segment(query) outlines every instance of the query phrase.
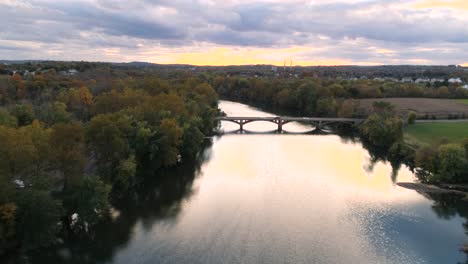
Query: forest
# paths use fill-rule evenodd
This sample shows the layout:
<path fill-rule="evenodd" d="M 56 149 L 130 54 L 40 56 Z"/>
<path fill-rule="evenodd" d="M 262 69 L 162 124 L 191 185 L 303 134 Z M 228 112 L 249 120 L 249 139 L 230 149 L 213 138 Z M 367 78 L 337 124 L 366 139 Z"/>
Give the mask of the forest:
<path fill-rule="evenodd" d="M 56 242 L 59 234 L 68 233 L 79 234 L 87 231 L 107 213 L 111 203 L 125 196 L 141 183 L 148 170 L 155 171 L 177 165 L 182 160 L 192 160 L 199 151 L 205 136 L 210 134 L 215 124 L 212 119 L 217 115 L 217 95 L 208 82 L 189 76 L 164 80 L 153 75 L 137 76 L 125 71 L 116 72 L 101 65 L 92 65 L 91 73 L 78 76 L 65 76 L 52 69 L 33 76 L 9 75 L 0 75 L 0 254 L 13 250 L 29 250 L 49 245 Z"/>

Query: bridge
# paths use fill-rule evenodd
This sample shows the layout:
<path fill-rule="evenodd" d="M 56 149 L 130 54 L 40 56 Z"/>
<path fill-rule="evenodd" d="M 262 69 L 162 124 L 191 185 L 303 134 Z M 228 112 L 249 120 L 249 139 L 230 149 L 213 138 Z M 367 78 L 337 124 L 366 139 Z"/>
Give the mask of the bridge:
<path fill-rule="evenodd" d="M 346 118 L 333 118 L 311 117 L 285 117 L 281 116 L 265 117 L 237 117 L 224 116 L 220 117 L 216 117 L 216 120 L 221 121 L 226 121 L 235 123 L 239 125 L 241 131 L 244 130 L 244 125 L 249 123 L 256 122 L 269 122 L 277 124 L 279 133 L 283 130 L 283 125 L 292 122 L 298 122 L 310 124 L 314 126 L 318 129 L 320 129 L 325 126 L 333 124 L 343 124 L 358 125 L 362 123 L 366 119 Z"/>

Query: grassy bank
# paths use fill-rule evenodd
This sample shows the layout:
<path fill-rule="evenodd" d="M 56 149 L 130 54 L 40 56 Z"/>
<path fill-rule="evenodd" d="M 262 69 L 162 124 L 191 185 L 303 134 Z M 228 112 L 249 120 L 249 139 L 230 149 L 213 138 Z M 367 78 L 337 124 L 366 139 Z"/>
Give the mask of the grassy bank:
<path fill-rule="evenodd" d="M 450 143 L 460 143 L 464 138 L 468 137 L 468 122 L 462 122 L 458 123 L 420 123 L 412 125 L 407 126 L 404 130 L 404 136 L 406 142 L 412 145 L 429 145 L 440 142 L 446 140 Z"/>

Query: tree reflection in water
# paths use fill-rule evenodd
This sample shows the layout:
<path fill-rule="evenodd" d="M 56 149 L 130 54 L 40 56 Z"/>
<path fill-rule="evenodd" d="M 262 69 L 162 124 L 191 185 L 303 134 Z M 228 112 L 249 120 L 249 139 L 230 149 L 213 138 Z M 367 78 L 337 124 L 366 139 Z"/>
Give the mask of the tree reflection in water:
<path fill-rule="evenodd" d="M 194 179 L 198 174 L 201 164 L 211 158 L 211 142 L 207 142 L 203 152 L 196 160 L 188 160 L 183 162 L 177 167 L 156 172 L 143 172 L 144 178 L 133 195 L 122 199 L 114 204 L 115 212 L 94 228 L 91 234 L 79 237 L 67 237 L 63 245 L 31 253 L 28 260 L 24 259 L 14 262 L 51 263 L 107 263 L 112 261 L 114 255 L 119 248 L 126 246 L 132 235 L 132 230 L 137 223 L 141 223 L 144 229 L 149 230 L 159 220 L 163 220 L 169 224 L 176 221 L 181 209 L 181 204 L 192 196 Z"/>

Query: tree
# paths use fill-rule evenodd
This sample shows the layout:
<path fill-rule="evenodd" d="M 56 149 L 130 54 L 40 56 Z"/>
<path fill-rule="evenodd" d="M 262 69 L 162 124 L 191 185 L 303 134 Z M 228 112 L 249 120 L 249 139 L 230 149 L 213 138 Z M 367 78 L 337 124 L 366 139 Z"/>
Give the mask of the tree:
<path fill-rule="evenodd" d="M 3 126 L 16 127 L 18 122 L 15 116 L 12 115 L 6 111 L 0 109 L 0 125 Z"/>
<path fill-rule="evenodd" d="M 17 236 L 21 242 L 23 247 L 27 249 L 40 247 L 49 245 L 55 241 L 58 230 L 58 221 L 63 212 L 59 202 L 51 198 L 47 191 L 32 189 L 25 189 L 19 193 L 17 215 L 17 226 L 22 227 L 16 229 L 17 233 Z"/>
<path fill-rule="evenodd" d="M 15 203 L 11 202 L 6 203 L 0 203 L 0 255 L 3 249 L 9 247 L 14 238 L 16 233 L 15 230 L 15 223 L 17 207 Z"/>
<path fill-rule="evenodd" d="M 23 126 L 28 125 L 34 120 L 35 116 L 33 109 L 31 105 L 21 104 L 16 104 L 11 111 L 11 114 L 16 117 L 19 126 Z"/>
<path fill-rule="evenodd" d="M 161 161 L 162 166 L 166 167 L 175 164 L 177 161 L 177 156 L 179 153 L 178 147 L 180 146 L 183 132 L 174 119 L 163 119 L 157 131 L 159 137 L 158 140 L 160 152 L 158 156 Z"/>
<path fill-rule="evenodd" d="M 344 100 L 339 107 L 338 114 L 337 112 L 338 117 L 351 118 L 357 116 L 355 115 L 359 115 L 359 101 L 351 99 L 347 99 L 349 100 Z"/>
<path fill-rule="evenodd" d="M 64 202 L 65 207 L 70 215 L 77 213 L 79 218 L 78 225 L 86 229 L 85 225 L 95 225 L 107 211 L 109 208 L 109 195 L 111 188 L 110 186 L 105 184 L 98 176 L 84 176 L 80 182 L 71 190 L 69 195 Z"/>
<path fill-rule="evenodd" d="M 64 187 L 65 191 L 71 185 L 77 184 L 82 173 L 86 162 L 85 149 L 85 143 L 84 130 L 81 124 L 81 123 L 75 122 L 67 124 L 58 124 L 53 126 L 49 144 L 54 148 L 53 158 L 56 168 L 62 172 L 64 177 Z"/>
<path fill-rule="evenodd" d="M 410 111 L 408 115 L 408 116 L 407 120 L 408 124 L 414 124 L 417 116 L 415 112 L 414 111 Z"/>
<path fill-rule="evenodd" d="M 184 156 L 194 157 L 198 152 L 203 142 L 204 136 L 202 132 L 201 132 L 199 128 L 201 125 L 201 121 L 198 119 L 192 119 L 184 125 L 183 129 L 182 146 L 181 150 Z"/>
<path fill-rule="evenodd" d="M 333 83 L 333 84 L 328 87 L 328 88 L 333 96 L 337 98 L 342 97 L 344 97 L 346 94 L 346 92 L 341 84 L 337 83 Z"/>
<path fill-rule="evenodd" d="M 136 175 L 137 163 L 136 165 L 135 155 L 129 155 L 131 156 L 126 159 L 124 159 L 120 160 L 119 165 L 117 169 L 117 175 L 113 183 L 114 187 L 118 187 L 120 189 L 127 190 L 133 185 L 135 180 L 134 179 Z"/>
<path fill-rule="evenodd" d="M 194 92 L 200 97 L 201 101 L 212 107 L 216 106 L 218 98 L 216 93 L 212 87 L 207 83 L 203 83 L 198 85 L 194 88 Z"/>
<path fill-rule="evenodd" d="M 0 126 L 0 137 L 2 140 L 0 146 L 0 174 L 3 173 L 11 177 L 19 177 L 23 176 L 24 172 L 29 172 L 32 167 L 31 166 L 38 157 L 39 153 L 34 144 L 31 136 L 25 128 L 18 129 Z"/>
<path fill-rule="evenodd" d="M 17 100 L 22 99 L 24 98 L 25 94 L 25 85 L 24 81 L 21 76 L 22 75 L 17 74 L 14 74 L 11 78 L 11 80 L 14 86 L 16 91 L 15 95 Z"/>
<path fill-rule="evenodd" d="M 468 137 L 466 138 L 462 141 L 462 145 L 465 151 L 466 157 L 468 160 Z"/>
<path fill-rule="evenodd" d="M 299 110 L 303 112 L 306 115 L 312 115 L 315 113 L 317 105 L 317 90 L 316 85 L 312 82 L 308 82 L 303 84 L 298 87 L 297 98 L 298 106 Z"/>
<path fill-rule="evenodd" d="M 402 140 L 403 137 L 402 124 L 401 120 L 397 117 L 387 117 L 377 114 L 373 114 L 368 117 L 364 123 L 361 128 L 361 132 L 364 137 L 376 146 L 381 147 L 388 148 L 396 142 Z"/>
<path fill-rule="evenodd" d="M 128 142 L 127 135 L 132 130 L 130 117 L 123 114 L 119 114 L 107 114 L 95 116 L 90 122 L 86 131 L 86 136 L 89 148 L 96 156 L 98 163 L 98 167 L 102 176 L 112 183 L 112 179 L 116 174 L 115 170 L 119 165 L 121 161 L 128 158 L 130 154 L 130 147 Z"/>
<path fill-rule="evenodd" d="M 93 103 L 93 96 L 89 89 L 85 86 L 81 86 L 80 88 L 74 88 L 70 89 L 67 93 L 61 95 L 61 101 L 65 101 L 71 111 L 80 119 L 85 121 L 89 119 L 90 109 Z"/>
<path fill-rule="evenodd" d="M 335 99 L 331 97 L 327 97 L 323 98 L 319 98 L 317 102 L 317 106 L 316 113 L 320 116 L 336 116 L 337 104 Z"/>
<path fill-rule="evenodd" d="M 285 88 L 286 89 L 282 89 L 277 95 L 276 101 L 277 101 L 279 106 L 285 109 L 294 109 L 295 105 L 296 106 L 294 93 L 293 92 L 291 89 Z"/>
<path fill-rule="evenodd" d="M 438 171 L 435 176 L 434 180 L 438 181 L 447 182 L 468 182 L 468 175 L 467 171 L 468 167 L 465 151 L 463 147 L 459 145 L 455 144 L 447 144 L 439 147 L 439 152 L 438 157 L 440 166 Z"/>
<path fill-rule="evenodd" d="M 416 174 L 419 180 L 423 182 L 429 182 L 432 178 L 434 173 L 437 172 L 438 164 L 437 150 L 432 147 L 426 147 L 421 148 L 416 152 L 414 161 L 417 168 L 416 170 Z"/>

